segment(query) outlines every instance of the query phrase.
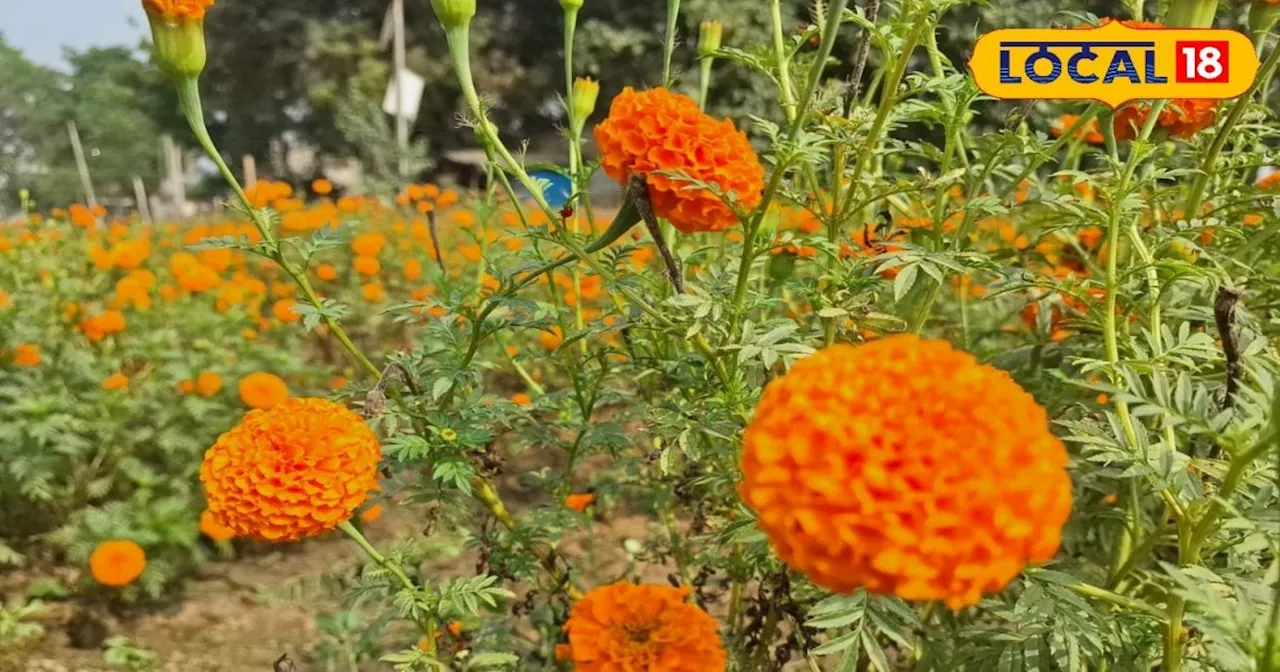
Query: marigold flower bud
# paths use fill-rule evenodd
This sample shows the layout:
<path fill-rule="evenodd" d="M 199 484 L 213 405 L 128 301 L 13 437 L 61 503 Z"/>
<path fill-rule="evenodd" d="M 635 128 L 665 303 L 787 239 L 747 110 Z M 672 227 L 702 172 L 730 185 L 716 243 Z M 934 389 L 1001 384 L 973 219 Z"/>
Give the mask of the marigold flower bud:
<path fill-rule="evenodd" d="M 467 27 L 476 13 L 476 0 L 432 0 L 431 4 L 440 22 L 446 29 L 461 28 Z"/>
<path fill-rule="evenodd" d="M 589 78 L 577 78 L 574 83 L 571 99 L 571 110 L 574 122 L 580 124 L 590 117 L 594 111 L 597 103 L 600 87 L 598 82 Z"/>
<path fill-rule="evenodd" d="M 584 4 L 584 0 L 560 0 L 560 4 L 564 11 L 568 12 L 580 10 Z"/>
<path fill-rule="evenodd" d="M 143 0 L 143 6 L 151 25 L 156 61 L 162 71 L 176 82 L 191 80 L 199 76 L 205 67 L 207 58 L 203 27 L 203 20 L 206 10 L 215 0 Z"/>
<path fill-rule="evenodd" d="M 722 44 L 723 24 L 718 21 L 705 21 L 700 24 L 699 39 L 697 47 L 697 53 L 700 58 L 705 58 L 713 55 L 720 49 Z"/>

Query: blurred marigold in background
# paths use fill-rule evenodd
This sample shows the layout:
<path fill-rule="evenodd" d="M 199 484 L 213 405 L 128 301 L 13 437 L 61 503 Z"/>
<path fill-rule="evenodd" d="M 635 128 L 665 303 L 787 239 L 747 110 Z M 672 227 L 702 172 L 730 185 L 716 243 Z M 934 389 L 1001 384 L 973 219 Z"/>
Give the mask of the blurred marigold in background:
<path fill-rule="evenodd" d="M 1218 101 L 1202 99 L 1175 99 L 1169 101 L 1157 118 L 1156 128 L 1164 130 L 1172 137 L 1188 139 L 1200 131 L 1212 126 L 1215 122 Z M 1114 117 L 1114 128 L 1116 139 L 1124 141 L 1136 139 L 1150 116 L 1151 106 L 1147 103 L 1132 103 L 1117 110 Z"/>
<path fill-rule="evenodd" d="M 564 629 L 568 636 L 568 646 L 557 647 L 557 657 L 572 662 L 575 672 L 713 672 L 725 670 L 726 654 L 719 637 L 717 622 L 700 608 L 685 601 L 692 589 L 687 586 L 676 588 L 664 585 L 637 585 L 625 581 L 594 589 L 575 603 Z"/>
<path fill-rule="evenodd" d="M 333 190 L 333 185 L 329 180 L 322 178 L 318 178 L 312 182 L 312 191 L 316 194 L 322 196 L 329 195 Z"/>
<path fill-rule="evenodd" d="M 323 281 L 335 281 L 338 277 L 338 273 L 336 268 L 332 264 L 320 264 L 316 269 L 316 274 L 317 278 Z"/>
<path fill-rule="evenodd" d="M 32 344 L 19 344 L 14 348 L 13 355 L 13 362 L 15 366 L 26 368 L 33 368 L 39 365 L 43 359 L 37 346 Z"/>
<path fill-rule="evenodd" d="M 589 493 L 583 494 L 573 494 L 566 496 L 564 504 L 568 508 L 579 513 L 585 512 L 586 508 L 593 503 L 596 495 Z"/>
<path fill-rule="evenodd" d="M 377 274 L 381 270 L 381 265 L 379 261 L 376 257 L 370 256 L 359 255 L 353 258 L 352 267 L 358 273 L 365 276 L 372 276 Z"/>
<path fill-rule="evenodd" d="M 207 397 L 213 396 L 221 390 L 222 384 L 222 379 L 217 373 L 206 371 L 199 374 L 195 382 L 195 390 L 200 396 Z"/>
<path fill-rule="evenodd" d="M 226 541 L 235 537 L 235 531 L 217 521 L 211 512 L 206 509 L 200 516 L 200 529 L 203 534 L 214 541 Z"/>
<path fill-rule="evenodd" d="M 254 372 L 241 379 L 238 384 L 238 391 L 241 398 L 244 403 L 254 409 L 266 409 L 281 404 L 289 398 L 289 391 L 284 381 L 275 375 L 264 372 Z"/>
<path fill-rule="evenodd" d="M 322 398 L 289 399 L 269 410 L 250 411 L 236 427 L 223 434 L 205 454 L 200 473 L 210 511 L 217 522 L 230 528 L 239 536 L 269 541 L 290 541 L 321 534 L 348 520 L 375 487 L 381 451 L 377 438 L 355 412 Z"/>
<path fill-rule="evenodd" d="M 272 313 L 276 319 L 288 323 L 298 322 L 302 316 L 294 310 L 297 303 L 294 299 L 288 298 L 284 298 L 275 302 L 272 306 Z"/>
<path fill-rule="evenodd" d="M 702 112 L 691 98 L 660 87 L 639 92 L 629 87 L 613 99 L 608 118 L 596 126 L 595 133 L 605 173 L 625 185 L 632 175 L 645 175 L 655 212 L 684 233 L 725 230 L 739 223 L 738 217 L 716 194 L 667 173 L 680 174 L 716 186 L 724 194 L 735 192 L 738 203 L 746 209 L 754 208 L 762 198 L 764 170 L 744 132 L 738 131 L 731 120 L 718 121 Z"/>
<path fill-rule="evenodd" d="M 983 594 L 999 591 L 1030 562 L 1045 562 L 1055 554 L 1072 502 L 1065 447 L 1049 430 L 1046 412 L 1004 372 L 984 364 L 947 343 L 900 334 L 857 346 L 831 346 L 801 361 L 767 387 L 743 439 L 741 496 L 755 511 L 780 558 L 824 588 L 845 594 L 859 588 L 912 600 L 944 600 L 953 610 L 977 603 Z"/>
<path fill-rule="evenodd" d="M 129 384 L 129 378 L 121 373 L 116 373 L 103 380 L 102 388 L 109 391 L 122 390 L 127 388 Z"/>
<path fill-rule="evenodd" d="M 145 552 L 138 544 L 130 540 L 112 540 L 102 542 L 96 547 L 89 559 L 90 571 L 95 581 L 103 586 L 118 587 L 128 585 L 137 579 L 145 570 L 147 563 Z"/>
<path fill-rule="evenodd" d="M 1280 169 L 1267 175 L 1258 181 L 1256 186 L 1260 189 L 1266 191 L 1273 191 L 1280 192 Z"/>
<path fill-rule="evenodd" d="M 1092 119 L 1074 132 L 1075 139 L 1093 145 L 1102 145 L 1105 140 L 1101 133 L 1096 119 Z M 1080 119 L 1080 115 L 1070 114 L 1064 114 L 1052 124 L 1050 129 L 1053 137 L 1060 137 L 1076 124 Z"/>

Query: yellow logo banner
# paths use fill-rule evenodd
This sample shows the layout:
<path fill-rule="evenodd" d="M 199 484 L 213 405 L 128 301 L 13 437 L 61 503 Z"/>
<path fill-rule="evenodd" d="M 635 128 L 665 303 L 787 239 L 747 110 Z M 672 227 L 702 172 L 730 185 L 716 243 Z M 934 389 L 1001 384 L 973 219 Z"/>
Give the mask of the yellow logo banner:
<path fill-rule="evenodd" d="M 1131 27 L 1117 21 L 1091 29 L 1001 29 L 983 35 L 977 42 L 968 66 L 980 90 L 998 99 L 1047 99 L 1096 100 L 1114 108 L 1136 99 L 1226 99 L 1244 94 L 1252 85 L 1260 64 L 1249 37 L 1232 30 L 1148 28 Z"/>

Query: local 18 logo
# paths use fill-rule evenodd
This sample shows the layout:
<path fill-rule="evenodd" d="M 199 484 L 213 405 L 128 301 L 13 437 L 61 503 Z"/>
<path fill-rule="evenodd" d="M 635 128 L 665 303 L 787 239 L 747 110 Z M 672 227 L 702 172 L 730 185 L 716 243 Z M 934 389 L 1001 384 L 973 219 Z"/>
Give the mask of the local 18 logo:
<path fill-rule="evenodd" d="M 1090 29 L 1003 29 L 984 34 L 977 42 L 968 66 L 980 91 L 998 99 L 1076 99 L 1097 100 L 1113 108 L 1136 99 L 1226 99 L 1244 94 L 1252 85 L 1260 64 L 1249 38 L 1232 30 L 1131 27 L 1117 21 Z"/>

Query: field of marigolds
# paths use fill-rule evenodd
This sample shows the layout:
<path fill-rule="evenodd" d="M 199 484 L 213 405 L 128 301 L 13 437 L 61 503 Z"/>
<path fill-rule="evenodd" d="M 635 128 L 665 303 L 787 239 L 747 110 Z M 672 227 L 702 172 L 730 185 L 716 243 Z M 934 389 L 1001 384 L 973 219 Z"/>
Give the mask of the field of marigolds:
<path fill-rule="evenodd" d="M 212 215 L 145 226 L 135 214 L 82 207 L 25 209 L 0 229 L 0 670 L 567 670 L 607 672 L 991 670 L 1280 672 L 1280 416 L 1276 416 L 1280 319 L 1280 105 L 1276 1 L 1123 3 L 1109 16 L 1079 13 L 1065 26 L 1125 20 L 1239 29 L 1252 37 L 1263 64 L 1253 87 L 1238 99 L 1141 101 L 1114 110 L 1097 103 L 991 101 L 937 45 L 954 0 L 817 1 L 808 24 L 783 22 L 774 0 L 772 42 L 731 46 L 712 22 L 696 38 L 699 57 L 598 102 L 599 83 L 578 76 L 571 59 L 580 0 L 561 0 L 565 22 L 565 163 L 560 168 L 525 162 L 519 139 L 491 122 L 486 94 L 471 82 L 469 31 L 477 0 L 432 0 L 467 112 L 460 117 L 488 158 L 482 189 L 410 183 L 393 196 L 338 194 L 330 182 L 240 184 L 206 131 L 200 96 L 205 23 L 220 20 L 214 0 L 144 0 L 160 69 L 173 82 L 192 133 L 226 178 L 226 198 Z M 762 72 L 777 106 L 766 115 L 728 121 L 701 111 L 720 71 Z M 622 207 L 595 207 L 585 185 L 599 170 L 623 189 Z M 552 198 L 547 170 L 568 178 L 568 198 Z"/>

